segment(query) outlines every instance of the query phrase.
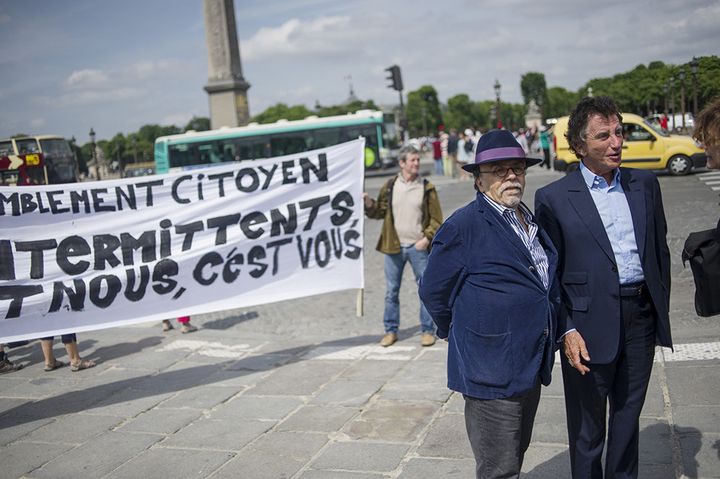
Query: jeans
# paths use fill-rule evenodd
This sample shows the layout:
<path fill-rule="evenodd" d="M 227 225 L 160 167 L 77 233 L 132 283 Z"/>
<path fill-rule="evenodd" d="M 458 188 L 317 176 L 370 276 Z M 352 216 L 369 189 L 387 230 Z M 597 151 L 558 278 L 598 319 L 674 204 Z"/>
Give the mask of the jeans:
<path fill-rule="evenodd" d="M 410 262 L 417 283 L 419 281 L 427 265 L 428 251 L 418 251 L 413 244 L 406 247 L 401 247 L 401 252 L 396 254 L 385 254 L 385 268 L 386 288 L 384 318 L 385 333 L 397 333 L 400 321 L 399 294 L 405 263 Z M 422 332 L 434 333 L 435 327 L 433 321 L 424 305 L 420 301 L 420 322 Z"/>

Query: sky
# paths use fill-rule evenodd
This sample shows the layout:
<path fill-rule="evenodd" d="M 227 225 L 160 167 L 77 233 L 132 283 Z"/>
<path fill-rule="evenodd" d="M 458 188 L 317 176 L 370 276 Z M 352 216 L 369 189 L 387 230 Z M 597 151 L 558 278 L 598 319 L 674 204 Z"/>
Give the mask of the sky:
<path fill-rule="evenodd" d="M 442 102 L 459 93 L 467 93 L 472 100 L 494 99 L 494 79 L 500 81 L 502 101 L 521 102 L 520 79 L 528 71 L 544 72 L 547 85 L 576 90 L 592 78 L 611 76 L 657 60 L 672 64 L 687 63 L 693 56 L 720 55 L 720 0 L 607 0 L 603 1 L 567 0 L 445 0 L 437 3 L 418 0 L 234 0 L 244 79 L 252 85 L 247 93 L 251 116 L 274 104 L 334 105 L 348 99 L 350 81 L 358 98 L 382 104 L 398 103 L 398 93 L 388 88 L 386 67 L 400 65 L 406 93 L 427 84 L 434 85 Z M 0 0 L 0 139 L 16 134 L 59 134 L 85 144 L 92 126 L 99 139 L 109 139 L 118 133 L 130 133 L 149 123 L 184 126 L 192 116 L 209 116 L 208 98 L 203 88 L 209 78 L 202 0 Z"/>

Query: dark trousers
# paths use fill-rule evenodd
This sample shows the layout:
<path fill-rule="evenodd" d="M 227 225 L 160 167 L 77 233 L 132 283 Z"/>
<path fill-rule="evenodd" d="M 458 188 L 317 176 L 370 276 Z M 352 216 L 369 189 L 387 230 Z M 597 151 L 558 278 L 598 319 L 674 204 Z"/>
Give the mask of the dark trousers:
<path fill-rule="evenodd" d="M 542 162 L 541 162 L 539 166 L 542 167 L 542 166 L 546 166 L 547 170 L 551 168 L 551 163 L 550 152 L 549 148 L 543 148 L 543 152 L 544 158 Z"/>
<path fill-rule="evenodd" d="M 611 364 L 587 364 L 591 371 L 583 376 L 570 366 L 564 354 L 561 355 L 565 395 L 572 477 L 576 479 L 603 479 L 603 470 L 601 461 L 606 435 L 606 406 L 609 401 L 609 413 L 605 478 L 638 478 L 638 456 L 639 418 L 645 399 L 653 363 L 656 331 L 656 316 L 647 292 L 638 296 L 621 298 L 622 331 L 618 354 Z"/>
<path fill-rule="evenodd" d="M 465 421 L 468 436 L 476 462 L 476 478 L 481 479 L 518 477 L 522 466 L 524 455 L 530 444 L 534 420 L 540 397 L 540 381 L 538 380 L 533 388 L 525 393 L 510 398 L 486 400 L 465 396 Z"/>

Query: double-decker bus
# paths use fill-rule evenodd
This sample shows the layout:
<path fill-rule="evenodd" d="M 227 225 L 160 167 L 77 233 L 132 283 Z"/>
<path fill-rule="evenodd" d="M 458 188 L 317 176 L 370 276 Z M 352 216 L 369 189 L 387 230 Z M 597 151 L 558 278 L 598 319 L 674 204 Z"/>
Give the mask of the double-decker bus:
<path fill-rule="evenodd" d="M 157 174 L 229 162 L 265 158 L 293 154 L 334 145 L 363 136 L 366 140 L 365 157 L 365 168 L 380 168 L 393 163 L 392 153 L 397 149 L 396 126 L 380 111 L 360 110 L 353 114 L 325 117 L 312 116 L 296 121 L 281 120 L 270 124 L 252 123 L 244 127 L 224 128 L 201 132 L 191 131 L 181 134 L 160 137 L 156 139 L 154 151 L 155 169 Z"/>
<path fill-rule="evenodd" d="M 67 141 L 63 137 L 55 135 L 38 135 L 0 140 L 0 185 L 55 184 L 78 182 L 78 164 L 76 156 Z"/>

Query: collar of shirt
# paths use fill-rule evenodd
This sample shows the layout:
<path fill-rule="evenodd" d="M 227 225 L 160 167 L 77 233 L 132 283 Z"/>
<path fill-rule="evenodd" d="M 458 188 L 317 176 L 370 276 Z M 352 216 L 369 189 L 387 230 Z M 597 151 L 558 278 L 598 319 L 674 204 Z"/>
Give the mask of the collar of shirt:
<path fill-rule="evenodd" d="M 622 190 L 622 188 L 619 180 L 620 172 L 619 168 L 616 168 L 613 173 L 613 178 L 609 186 L 604 178 L 595 174 L 586 167 L 583 162 L 580 162 L 580 170 L 586 184 L 589 189 L 606 190 L 611 190 L 615 188 Z"/>
<path fill-rule="evenodd" d="M 419 175 L 414 178 L 416 179 L 410 180 L 406 180 L 400 172 L 398 175 L 398 181 L 402 182 L 403 183 L 410 184 L 419 183 L 421 180 Z"/>
<path fill-rule="evenodd" d="M 506 207 L 498 203 L 486 195 L 482 195 L 485 199 L 500 215 L 505 217 L 507 213 L 511 215 L 515 213 L 514 209 Z M 521 202 L 518 209 L 525 219 L 527 224 L 533 223 L 533 216 L 528 207 Z"/>

